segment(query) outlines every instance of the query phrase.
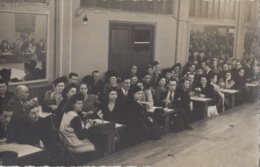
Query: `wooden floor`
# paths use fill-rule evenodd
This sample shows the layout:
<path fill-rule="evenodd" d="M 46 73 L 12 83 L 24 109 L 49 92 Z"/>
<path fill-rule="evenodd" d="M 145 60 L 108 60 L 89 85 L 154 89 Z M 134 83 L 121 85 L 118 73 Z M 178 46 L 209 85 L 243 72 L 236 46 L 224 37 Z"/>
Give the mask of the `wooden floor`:
<path fill-rule="evenodd" d="M 234 108 L 223 113 L 218 116 L 212 117 L 192 124 L 194 131 L 185 131 L 178 133 L 173 133 L 163 136 L 161 140 L 153 141 L 148 141 L 92 162 L 87 165 L 114 165 L 127 166 L 131 165 L 138 166 L 169 167 L 182 167 L 213 166 L 217 167 L 232 166 L 258 166 L 259 160 L 259 108 L 256 103 L 247 103 Z"/>

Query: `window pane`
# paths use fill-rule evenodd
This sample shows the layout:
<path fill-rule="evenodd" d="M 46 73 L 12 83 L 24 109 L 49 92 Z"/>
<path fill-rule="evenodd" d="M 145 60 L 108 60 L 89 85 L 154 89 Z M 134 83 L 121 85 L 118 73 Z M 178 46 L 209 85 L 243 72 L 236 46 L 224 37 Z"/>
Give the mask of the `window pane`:
<path fill-rule="evenodd" d="M 133 42 L 150 42 L 150 30 L 135 30 L 135 41 Z"/>
<path fill-rule="evenodd" d="M 129 47 L 129 32 L 130 34 L 129 30 L 112 30 L 111 43 L 111 48 L 112 46 L 111 50 L 112 54 L 119 54 L 128 53 Z"/>
<path fill-rule="evenodd" d="M 99 7 L 108 8 L 109 2 L 109 0 L 96 0 L 96 7 Z"/>
<path fill-rule="evenodd" d="M 122 3 L 122 9 L 125 10 L 132 11 L 133 9 L 133 0 L 123 0 Z"/>
<path fill-rule="evenodd" d="M 166 0 L 165 2 L 165 6 L 164 13 L 171 14 L 172 12 L 173 2 L 170 0 Z"/>
<path fill-rule="evenodd" d="M 103 8 L 120 9 L 130 11 L 137 11 L 151 13 L 165 13 L 169 14 L 172 13 L 172 8 L 173 0 L 81 0 L 81 6 L 84 7 L 99 7 Z"/>
<path fill-rule="evenodd" d="M 155 8 L 154 11 L 156 13 L 163 13 L 164 9 L 163 6 L 164 8 L 164 1 L 156 0 L 154 1 L 155 5 L 154 3 Z"/>
<path fill-rule="evenodd" d="M 153 0 L 147 0 L 146 5 L 146 10 L 144 11 L 151 13 L 155 12 L 154 11 L 154 4 Z"/>
<path fill-rule="evenodd" d="M 121 9 L 122 0 L 110 0 L 110 8 L 115 9 Z"/>
<path fill-rule="evenodd" d="M 139 0 L 135 0 L 134 2 L 134 6 L 133 10 L 136 11 L 140 11 L 144 12 L 145 10 L 145 1 Z"/>
<path fill-rule="evenodd" d="M 95 7 L 95 0 L 81 0 L 81 6 L 90 7 Z"/>
<path fill-rule="evenodd" d="M 135 44 L 134 47 L 134 51 L 138 52 L 139 50 L 139 52 L 144 51 L 149 51 L 150 49 L 150 44 Z"/>

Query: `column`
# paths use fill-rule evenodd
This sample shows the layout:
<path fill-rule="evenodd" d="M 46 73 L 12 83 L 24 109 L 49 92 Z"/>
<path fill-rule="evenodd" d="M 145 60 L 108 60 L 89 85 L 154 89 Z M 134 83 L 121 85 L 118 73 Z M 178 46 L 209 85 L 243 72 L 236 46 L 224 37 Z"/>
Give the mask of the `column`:
<path fill-rule="evenodd" d="M 179 62 L 183 65 L 187 62 L 188 58 L 189 42 L 189 24 L 188 20 L 189 16 L 189 0 L 178 0 L 178 4 L 177 27 L 177 31 L 176 38 L 177 36 L 176 43 L 176 54 L 175 61 L 176 63 Z"/>
<path fill-rule="evenodd" d="M 72 1 L 62 0 L 61 0 L 57 2 L 56 16 L 57 22 L 56 20 L 57 24 L 56 33 L 57 31 L 56 40 L 56 49 L 57 47 L 56 56 L 56 77 L 64 75 L 67 75 L 70 71 L 71 73 L 71 49 L 72 25 Z"/>

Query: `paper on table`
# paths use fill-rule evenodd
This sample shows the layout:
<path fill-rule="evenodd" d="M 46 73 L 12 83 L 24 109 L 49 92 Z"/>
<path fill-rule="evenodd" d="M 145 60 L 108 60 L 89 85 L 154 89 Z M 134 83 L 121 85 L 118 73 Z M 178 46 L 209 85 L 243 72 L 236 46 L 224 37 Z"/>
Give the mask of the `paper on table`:
<path fill-rule="evenodd" d="M 102 124 L 102 120 L 100 119 L 94 119 L 94 122 L 95 120 L 98 124 Z M 116 128 L 122 127 L 124 125 L 116 123 Z M 109 121 L 103 120 L 103 123 L 109 123 Z"/>
<path fill-rule="evenodd" d="M 20 144 L 14 143 L 11 143 L 7 144 L 1 144 L 0 147 L 0 152 L 9 151 L 17 152 L 18 153 L 18 157 L 22 157 L 30 154 L 38 152 L 43 151 L 43 149 L 29 145 Z"/>
<path fill-rule="evenodd" d="M 154 112 L 154 110 L 158 108 L 163 108 L 161 107 L 154 106 L 150 109 L 146 111 L 150 112 Z"/>
<path fill-rule="evenodd" d="M 42 106 L 38 106 L 39 110 L 39 116 L 43 118 L 44 118 L 52 114 L 53 113 L 50 113 L 42 111 Z"/>

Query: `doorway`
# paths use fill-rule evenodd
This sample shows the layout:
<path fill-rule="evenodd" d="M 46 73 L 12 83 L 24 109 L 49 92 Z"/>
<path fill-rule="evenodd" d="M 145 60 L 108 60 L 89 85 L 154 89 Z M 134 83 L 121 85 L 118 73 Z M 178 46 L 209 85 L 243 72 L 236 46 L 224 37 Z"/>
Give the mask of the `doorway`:
<path fill-rule="evenodd" d="M 109 44 L 109 70 L 113 70 L 117 72 L 121 76 L 125 74 L 128 74 L 132 65 L 138 65 L 138 71 L 145 71 L 147 65 L 153 61 L 154 39 L 154 25 L 149 24 L 140 24 L 118 23 L 110 23 Z"/>

